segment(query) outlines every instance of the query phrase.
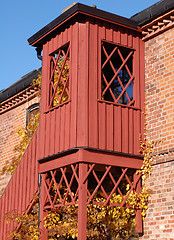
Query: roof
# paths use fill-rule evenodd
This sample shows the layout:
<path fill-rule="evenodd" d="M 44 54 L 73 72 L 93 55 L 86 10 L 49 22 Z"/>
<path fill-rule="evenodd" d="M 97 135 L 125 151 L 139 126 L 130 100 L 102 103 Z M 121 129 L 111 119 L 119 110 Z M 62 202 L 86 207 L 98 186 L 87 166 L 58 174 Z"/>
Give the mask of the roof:
<path fill-rule="evenodd" d="M 37 70 L 33 70 L 33 71 L 29 73 L 24 76 L 19 80 L 7 88 L 3 90 L 0 91 L 0 103 L 11 97 L 25 89 L 31 85 L 32 81 L 38 77 L 39 71 Z M 41 70 L 40 68 L 39 70 Z"/>
<path fill-rule="evenodd" d="M 31 37 L 28 40 L 29 44 L 33 46 L 39 46 L 39 44 L 38 42 L 40 38 L 44 38 L 47 35 L 62 23 L 71 17 L 78 14 L 82 14 L 109 21 L 114 22 L 118 24 L 132 28 L 136 30 L 140 31 L 138 27 L 137 28 L 137 23 L 130 19 L 119 16 L 102 10 L 79 3 L 76 3 L 70 8 L 66 11 L 64 12 L 54 20 L 40 30 Z"/>
<path fill-rule="evenodd" d="M 161 15 L 162 15 L 171 10 L 174 9 L 174 0 L 162 0 L 160 1 L 146 9 L 136 14 L 130 18 L 132 20 L 136 22 L 140 26 L 144 25 L 149 22 Z"/>

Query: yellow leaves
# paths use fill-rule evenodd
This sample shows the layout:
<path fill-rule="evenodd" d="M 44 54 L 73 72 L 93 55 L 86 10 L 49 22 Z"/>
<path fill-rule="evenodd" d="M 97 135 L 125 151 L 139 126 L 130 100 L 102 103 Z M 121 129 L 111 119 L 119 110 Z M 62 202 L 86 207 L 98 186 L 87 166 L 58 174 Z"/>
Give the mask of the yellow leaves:
<path fill-rule="evenodd" d="M 38 211 L 39 213 L 38 209 L 39 211 L 38 197 L 34 203 L 33 207 L 29 213 L 18 213 L 17 211 L 13 211 L 7 214 L 6 213 L 5 219 L 7 219 L 9 223 L 10 222 L 12 221 L 16 223 L 16 224 L 14 225 L 19 226 L 18 224 L 20 224 L 20 228 L 18 229 L 15 228 L 9 235 L 9 239 L 14 239 L 12 238 L 18 239 L 35 240 L 39 240 L 39 230 L 38 226 L 39 220 Z"/>
<path fill-rule="evenodd" d="M 31 118 L 26 128 L 20 127 L 18 128 L 16 132 L 20 139 L 20 140 L 19 144 L 14 147 L 14 151 L 18 153 L 18 155 L 14 157 L 13 157 L 11 161 L 7 160 L 0 173 L 3 175 L 3 174 L 8 173 L 13 174 L 18 164 L 26 150 L 26 149 L 32 138 L 39 124 L 40 120 L 40 113 L 38 113 L 32 118 Z"/>
<path fill-rule="evenodd" d="M 39 73 L 37 79 L 33 79 L 33 81 L 31 85 L 40 89 L 41 88 L 41 84 L 42 80 L 41 72 L 39 70 Z"/>
<path fill-rule="evenodd" d="M 66 87 L 68 90 L 69 88 L 69 83 L 68 79 L 69 71 L 69 67 L 67 61 L 64 65 L 64 57 L 62 56 L 60 56 L 60 60 L 57 63 L 58 70 L 57 68 L 54 73 L 54 77 L 53 82 L 55 88 L 58 82 L 58 80 L 59 80 L 59 83 L 57 87 L 57 91 L 58 97 L 55 95 L 53 102 L 53 107 L 58 105 L 59 103 L 64 103 L 64 102 L 68 100 L 68 95 L 66 91 L 66 89 L 65 90 L 62 96 L 62 94 L 64 88 L 64 84 L 66 84 Z M 59 73 L 62 69 L 61 79 L 60 80 L 59 79 L 60 75 Z M 61 101 L 62 102 L 59 102 L 59 100 L 61 97 L 61 95 L 62 97 Z M 63 70 L 62 71 L 63 64 L 64 66 Z M 67 85 L 66 83 L 67 80 Z"/>

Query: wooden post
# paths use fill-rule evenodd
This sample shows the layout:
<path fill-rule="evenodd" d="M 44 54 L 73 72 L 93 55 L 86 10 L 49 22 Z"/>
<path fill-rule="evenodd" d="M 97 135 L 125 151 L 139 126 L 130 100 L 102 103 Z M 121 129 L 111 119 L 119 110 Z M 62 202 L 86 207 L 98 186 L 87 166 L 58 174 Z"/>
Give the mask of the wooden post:
<path fill-rule="evenodd" d="M 142 217 L 141 211 L 139 208 L 136 212 L 135 221 L 135 229 L 136 233 L 141 233 L 143 232 Z M 136 187 L 136 191 L 138 195 L 141 191 L 141 179 L 137 182 Z M 138 176 L 135 172 L 134 177 L 134 182 L 136 182 L 136 181 L 138 177 Z"/>
<path fill-rule="evenodd" d="M 79 195 L 78 212 L 78 240 L 86 240 L 87 221 L 87 181 L 84 182 L 84 179 L 87 173 L 87 167 L 88 165 L 84 163 L 79 163 Z"/>
<path fill-rule="evenodd" d="M 45 229 L 44 225 L 44 220 L 43 220 L 46 214 L 44 211 L 44 202 L 46 194 L 45 195 L 45 190 L 43 182 L 44 180 L 44 175 L 42 175 L 40 186 L 40 198 L 39 207 L 40 227 L 40 239 L 42 240 L 46 240 L 48 239 L 46 227 Z"/>

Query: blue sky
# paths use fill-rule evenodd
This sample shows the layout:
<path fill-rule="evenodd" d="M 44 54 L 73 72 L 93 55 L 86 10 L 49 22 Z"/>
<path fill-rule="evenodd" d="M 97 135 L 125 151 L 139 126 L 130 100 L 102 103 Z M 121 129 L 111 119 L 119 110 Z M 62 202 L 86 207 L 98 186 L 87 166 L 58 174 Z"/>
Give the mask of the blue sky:
<path fill-rule="evenodd" d="M 62 10 L 74 2 L 73 0 L 0 0 L 0 90 L 7 88 L 9 86 L 31 71 L 37 69 L 41 67 L 41 61 L 37 59 L 36 54 L 35 48 L 29 46 L 27 39 L 58 16 L 61 14 Z M 90 6 L 94 4 L 100 9 L 120 15 L 128 18 L 133 15 L 141 11 L 159 1 L 157 0 L 79 0 L 79 2 Z"/>

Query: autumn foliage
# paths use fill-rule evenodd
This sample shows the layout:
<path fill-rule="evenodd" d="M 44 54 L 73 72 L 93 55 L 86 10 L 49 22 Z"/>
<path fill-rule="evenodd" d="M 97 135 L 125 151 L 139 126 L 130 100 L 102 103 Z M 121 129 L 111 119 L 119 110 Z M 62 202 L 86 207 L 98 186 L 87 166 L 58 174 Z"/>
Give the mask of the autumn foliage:
<path fill-rule="evenodd" d="M 144 158 L 143 165 L 141 169 L 136 172 L 141 175 L 143 182 L 143 186 L 139 194 L 132 190 L 127 198 L 124 206 L 120 207 L 119 204 L 124 200 L 120 194 L 113 193 L 111 200 L 110 198 L 111 203 L 118 203 L 118 206 L 112 206 L 108 205 L 104 206 L 97 204 L 91 204 L 87 205 L 87 239 L 93 240 L 122 239 L 129 239 L 132 237 L 136 238 L 138 236 L 135 232 L 135 216 L 137 209 L 141 209 L 143 218 L 145 217 L 148 203 L 149 194 L 145 184 L 145 181 L 152 171 L 152 165 L 151 167 L 153 147 L 156 142 L 150 142 L 146 137 L 145 140 L 140 139 L 140 151 Z M 78 233 L 78 204 L 73 205 L 69 205 L 48 211 L 46 216 L 44 219 L 44 225 L 47 230 L 49 239 L 52 240 L 61 239 L 59 240 L 68 239 L 77 239 Z M 36 198 L 31 209 L 28 213 L 24 212 L 24 213 L 13 212 L 6 214 L 5 219 L 6 217 L 7 222 L 12 221 L 16 222 L 16 226 L 21 226 L 16 228 L 10 233 L 9 237 L 13 237 L 16 239 L 39 239 L 39 199 Z M 12 175 L 18 164 L 39 124 L 39 113 L 33 118 L 31 119 L 26 129 L 22 128 L 18 129 L 17 133 L 20 138 L 20 143 L 13 149 L 18 152 L 18 156 L 13 158 L 12 161 L 7 161 L 2 171 L 2 174 L 8 172 Z M 103 202 L 103 196 L 99 190 L 95 196 L 95 202 Z M 69 72 L 68 65 L 65 64 L 65 69 L 63 72 L 64 76 L 62 81 L 66 81 L 66 76 Z M 33 84 L 39 86 L 41 85 L 41 75 L 38 79 L 34 80 Z M 125 188 L 127 191 L 123 197 L 125 198 L 129 191 L 130 185 L 125 183 Z M 54 78 L 54 84 L 57 84 L 58 74 L 58 70 Z M 62 192 L 61 190 L 62 198 L 66 191 L 65 186 L 62 186 Z M 60 81 L 60 85 L 57 90 L 60 96 L 62 87 Z M 54 102 L 54 106 L 58 105 L 58 100 L 55 96 Z M 57 65 L 61 69 L 62 64 L 61 60 Z M 66 96 L 63 96 L 62 102 L 67 100 Z"/>

